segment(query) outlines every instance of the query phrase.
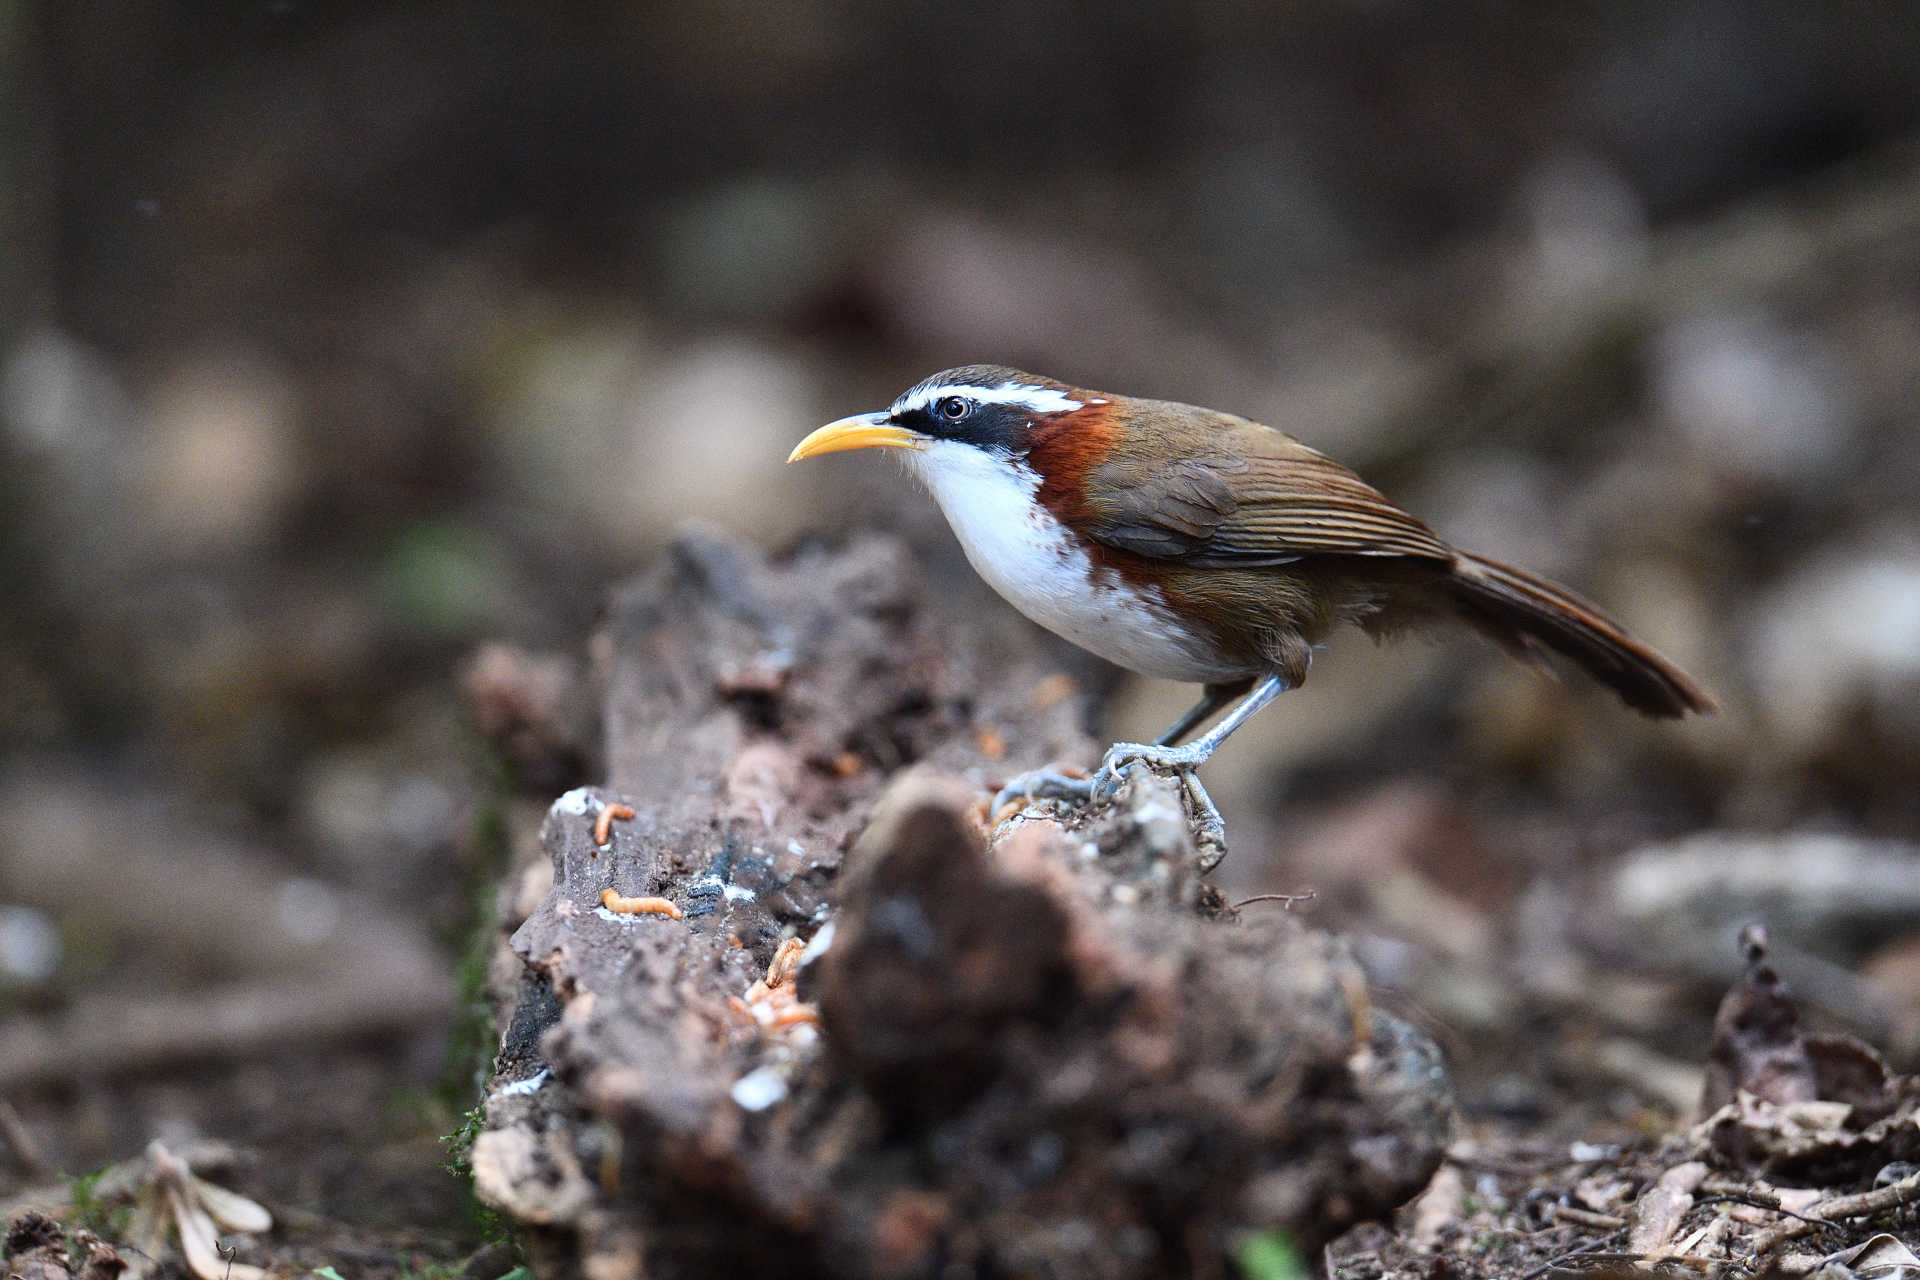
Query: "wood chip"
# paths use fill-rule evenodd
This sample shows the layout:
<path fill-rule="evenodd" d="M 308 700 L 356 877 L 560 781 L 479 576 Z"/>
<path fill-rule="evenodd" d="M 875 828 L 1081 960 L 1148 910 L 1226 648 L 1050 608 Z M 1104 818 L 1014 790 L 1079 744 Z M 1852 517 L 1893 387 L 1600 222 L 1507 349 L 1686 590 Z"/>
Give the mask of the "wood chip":
<path fill-rule="evenodd" d="M 1464 1217 L 1465 1182 L 1458 1168 L 1450 1164 L 1443 1164 L 1414 1204 L 1410 1243 L 1413 1248 L 1430 1253 L 1437 1249 L 1447 1228 L 1462 1221 Z"/>
<path fill-rule="evenodd" d="M 800 958 L 806 948 L 806 943 L 797 937 L 787 939 L 780 944 L 770 962 L 764 983 L 768 989 L 779 988 L 790 980 L 799 967 Z"/>

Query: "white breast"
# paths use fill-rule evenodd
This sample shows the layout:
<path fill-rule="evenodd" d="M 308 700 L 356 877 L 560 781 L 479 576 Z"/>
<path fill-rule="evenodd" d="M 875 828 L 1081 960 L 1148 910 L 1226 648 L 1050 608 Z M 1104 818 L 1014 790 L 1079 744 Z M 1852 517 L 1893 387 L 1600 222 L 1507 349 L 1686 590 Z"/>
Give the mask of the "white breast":
<path fill-rule="evenodd" d="M 973 567 L 994 589 L 1034 622 L 1111 662 L 1142 674 L 1185 682 L 1220 681 L 1246 674 L 1242 669 L 1207 660 L 1208 646 L 1180 623 L 1154 588 L 1136 589 L 1109 573 L 1095 574 L 1091 559 L 1070 533 L 1035 499 L 1040 479 L 1024 465 L 967 444 L 940 440 L 922 451 L 905 455 L 908 463 L 939 503 Z"/>

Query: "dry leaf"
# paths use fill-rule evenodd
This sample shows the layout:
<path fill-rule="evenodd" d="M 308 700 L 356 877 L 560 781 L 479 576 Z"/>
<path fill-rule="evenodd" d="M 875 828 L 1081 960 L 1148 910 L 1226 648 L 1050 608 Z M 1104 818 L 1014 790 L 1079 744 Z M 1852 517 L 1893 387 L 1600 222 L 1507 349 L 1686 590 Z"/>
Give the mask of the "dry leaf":
<path fill-rule="evenodd" d="M 1652 1257 L 1665 1256 L 1667 1245 L 1693 1203 L 1693 1193 L 1708 1174 L 1708 1167 L 1702 1162 L 1690 1162 L 1668 1169 L 1635 1203 L 1629 1215 L 1627 1252 Z"/>
<path fill-rule="evenodd" d="M 1920 1259 L 1903 1243 L 1891 1234 L 1880 1233 L 1861 1243 L 1827 1256 L 1821 1265 L 1836 1264 L 1847 1269 L 1860 1280 L 1920 1280 Z"/>

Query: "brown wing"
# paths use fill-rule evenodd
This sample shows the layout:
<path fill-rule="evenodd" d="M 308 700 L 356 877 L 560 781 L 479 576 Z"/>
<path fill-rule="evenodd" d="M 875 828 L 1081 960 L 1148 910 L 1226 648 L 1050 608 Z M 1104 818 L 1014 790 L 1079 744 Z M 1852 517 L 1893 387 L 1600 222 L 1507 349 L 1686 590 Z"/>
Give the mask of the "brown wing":
<path fill-rule="evenodd" d="M 1089 478 L 1087 505 L 1093 515 L 1091 535 L 1105 544 L 1146 556 L 1177 560 L 1196 567 L 1253 567 L 1282 564 L 1312 555 L 1404 556 L 1450 563 L 1456 554 L 1419 520 L 1403 511 L 1345 467 L 1280 432 L 1240 418 L 1151 402 L 1138 403 L 1126 430 L 1116 433 L 1116 447 Z"/>

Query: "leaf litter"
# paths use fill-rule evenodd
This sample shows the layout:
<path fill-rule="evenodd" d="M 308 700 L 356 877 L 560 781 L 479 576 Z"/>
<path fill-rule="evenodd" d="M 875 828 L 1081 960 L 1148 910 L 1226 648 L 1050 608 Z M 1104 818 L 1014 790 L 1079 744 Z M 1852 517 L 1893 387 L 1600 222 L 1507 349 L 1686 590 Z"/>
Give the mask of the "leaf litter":
<path fill-rule="evenodd" d="M 1920 1234 L 1920 1077 L 1895 1073 L 1872 1047 L 1849 1036 L 1813 1032 L 1772 961 L 1766 931 L 1756 925 L 1740 933 L 1743 972 L 1724 995 L 1716 1016 L 1697 1123 L 1614 1148 L 1580 1141 L 1553 1152 L 1497 1140 L 1458 1140 L 1424 1194 L 1401 1212 L 1393 1228 L 1362 1228 L 1333 1247 L 1332 1271 L 1343 1280 L 1382 1280 L 1386 1277 L 1509 1276 L 1532 1280 L 1555 1276 L 1691 1275 L 1730 1278 L 1819 1276 L 1821 1280 L 1920 1280 L 1913 1244 Z"/>

